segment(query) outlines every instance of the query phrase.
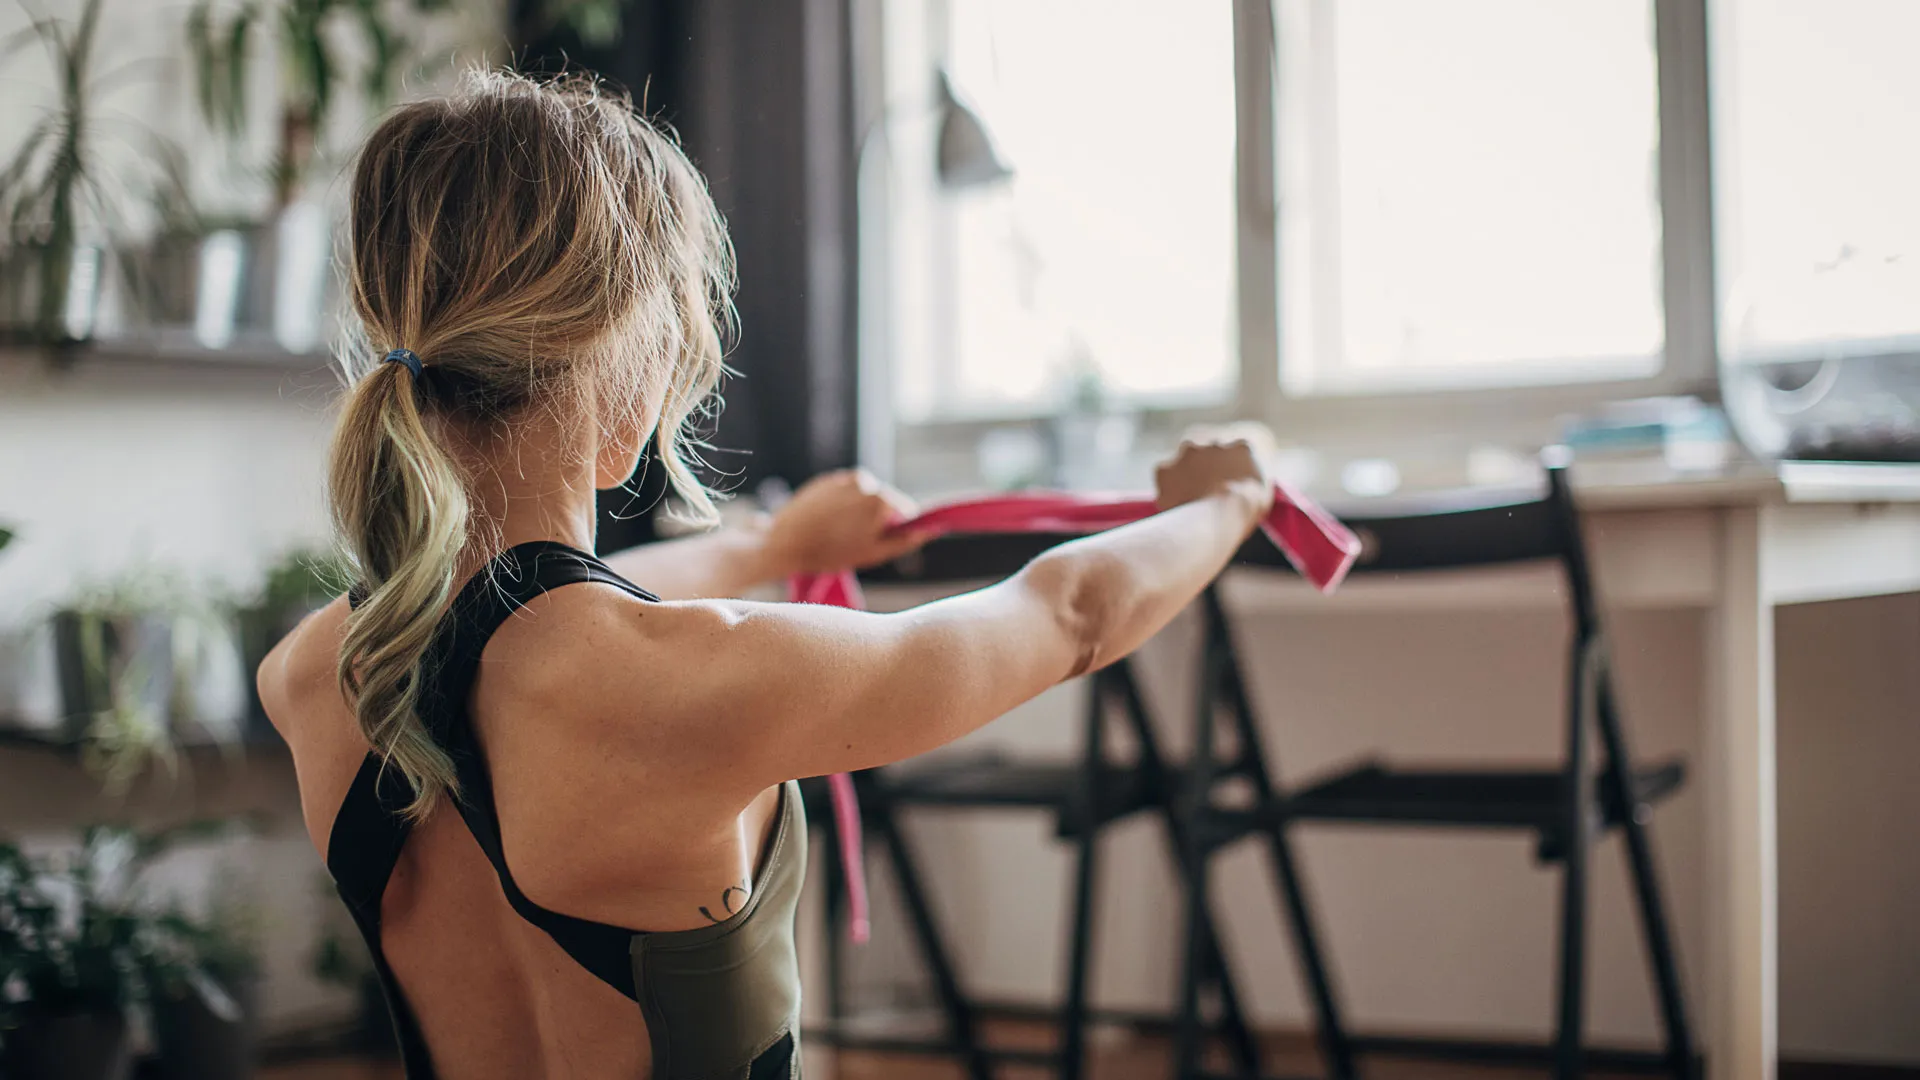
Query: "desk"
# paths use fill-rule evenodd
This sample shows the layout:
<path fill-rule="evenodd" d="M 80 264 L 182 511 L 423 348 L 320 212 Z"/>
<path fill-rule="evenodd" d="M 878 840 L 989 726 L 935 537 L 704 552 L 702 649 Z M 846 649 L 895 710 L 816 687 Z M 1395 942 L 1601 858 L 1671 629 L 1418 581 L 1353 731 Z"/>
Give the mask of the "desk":
<path fill-rule="evenodd" d="M 1778 1027 L 1778 912 L 1774 612 L 1783 605 L 1920 591 L 1920 466 L 1793 464 L 1773 468 L 1749 467 L 1705 479 L 1573 473 L 1601 598 L 1606 608 L 1693 608 L 1707 612 L 1705 760 L 1699 762 L 1707 815 L 1707 984 L 1689 988 L 1715 1080 L 1771 1080 L 1775 1073 Z M 1273 574 L 1230 579 L 1225 596 L 1233 609 L 1460 610 L 1561 606 L 1557 568 L 1528 568 L 1430 578 L 1359 579 L 1329 597 Z"/>

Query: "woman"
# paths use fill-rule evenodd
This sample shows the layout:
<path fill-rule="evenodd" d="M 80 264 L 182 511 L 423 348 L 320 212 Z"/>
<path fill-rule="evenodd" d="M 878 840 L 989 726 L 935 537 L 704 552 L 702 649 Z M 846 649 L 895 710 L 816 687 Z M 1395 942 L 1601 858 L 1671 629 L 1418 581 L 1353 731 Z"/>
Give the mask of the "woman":
<path fill-rule="evenodd" d="M 375 953 L 412 1078 L 760 1078 L 798 1076 L 793 912 L 806 840 L 793 779 L 896 762 L 961 737 L 1053 685 L 1126 655 L 1167 622 L 1220 570 L 1271 502 L 1246 445 L 1185 446 L 1158 474 L 1159 516 L 1051 550 L 1005 583 L 893 615 L 720 599 L 789 574 L 885 561 L 918 543 L 890 531 L 900 500 L 859 475 L 834 475 L 806 486 L 767 526 L 648 547 L 602 563 L 592 558 L 595 492 L 625 481 L 649 440 L 686 504 L 710 516 L 711 504 L 681 460 L 680 434 L 717 382 L 731 274 L 723 229 L 700 179 L 673 143 L 593 86 L 485 75 L 456 96 L 402 107 L 371 135 L 352 178 L 350 289 L 367 341 L 331 450 L 332 518 L 361 583 L 282 642 L 259 671 L 262 700 L 292 749 L 307 826 Z"/>

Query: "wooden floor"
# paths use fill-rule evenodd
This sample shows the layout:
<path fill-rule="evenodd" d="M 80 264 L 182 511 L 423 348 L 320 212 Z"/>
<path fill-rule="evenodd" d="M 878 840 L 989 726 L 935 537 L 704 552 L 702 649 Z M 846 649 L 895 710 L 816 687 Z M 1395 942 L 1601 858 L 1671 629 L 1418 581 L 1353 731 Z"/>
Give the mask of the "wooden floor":
<path fill-rule="evenodd" d="M 938 1059 L 808 1047 L 804 1067 L 806 1080 L 965 1080 L 962 1070 L 952 1062 Z M 1114 1029 L 1096 1034 L 1092 1048 L 1088 1080 L 1164 1080 L 1169 1074 L 1167 1040 L 1156 1036 L 1139 1036 Z M 1362 1076 L 1368 1080 L 1526 1080 L 1548 1076 L 1548 1071 L 1530 1068 L 1475 1066 L 1371 1057 L 1362 1065 Z M 376 1063 L 341 1061 L 278 1067 L 261 1072 L 259 1080 L 403 1080 L 396 1067 Z M 1264 1064 L 1268 1075 L 1307 1077 L 1319 1075 L 1316 1059 L 1295 1041 L 1273 1045 Z M 995 1024 L 990 1036 L 996 1045 L 1042 1048 L 1051 1036 L 1045 1027 L 1031 1024 Z M 997 1080 L 1052 1080 L 1051 1070 L 1030 1066 L 1004 1065 L 997 1070 Z M 1593 1073 L 1589 1080 L 1625 1080 L 1609 1074 Z"/>

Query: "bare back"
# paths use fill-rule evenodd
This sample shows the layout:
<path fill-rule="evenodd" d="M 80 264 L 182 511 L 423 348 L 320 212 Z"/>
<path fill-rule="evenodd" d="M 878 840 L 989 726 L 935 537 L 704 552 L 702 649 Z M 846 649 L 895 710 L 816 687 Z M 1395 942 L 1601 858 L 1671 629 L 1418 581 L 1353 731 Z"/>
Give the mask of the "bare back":
<path fill-rule="evenodd" d="M 779 806 L 776 788 L 733 808 L 695 786 L 697 754 L 673 752 L 693 734 L 671 719 L 650 726 L 646 701 L 636 701 L 615 738 L 600 728 L 579 688 L 598 664 L 632 663 L 594 652 L 593 623 L 634 617 L 632 601 L 610 588 L 582 584 L 531 602 L 486 645 L 470 708 L 490 766 L 506 855 L 521 889 L 543 906 L 569 915 L 650 930 L 690 929 L 718 921 L 744 901 Z M 580 966 L 553 939 L 510 907 L 494 869 L 459 814 L 444 802 L 413 828 L 381 900 L 384 952 L 442 1076 L 483 1080 L 536 1077 L 643 1077 L 651 1075 L 647 1031 L 636 1004 Z M 369 749 L 340 691 L 334 670 L 348 606 L 342 599 L 312 617 L 274 651 L 260 672 L 267 712 L 292 748 L 308 834 L 325 858 L 337 813 Z"/>

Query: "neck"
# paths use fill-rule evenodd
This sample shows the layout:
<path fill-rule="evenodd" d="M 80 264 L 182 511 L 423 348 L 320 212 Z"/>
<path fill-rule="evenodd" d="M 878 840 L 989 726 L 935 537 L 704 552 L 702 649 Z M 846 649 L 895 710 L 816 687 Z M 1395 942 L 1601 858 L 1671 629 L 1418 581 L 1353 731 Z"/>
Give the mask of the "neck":
<path fill-rule="evenodd" d="M 457 459 L 469 478 L 474 513 L 493 525 L 501 549 L 537 540 L 557 541 L 589 552 L 593 549 L 596 515 L 593 428 L 591 424 L 572 425 L 546 419 L 502 425 L 483 436 L 450 439 Z M 469 555 L 473 571 L 494 552 L 482 549 Z"/>

